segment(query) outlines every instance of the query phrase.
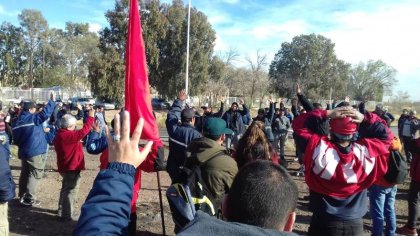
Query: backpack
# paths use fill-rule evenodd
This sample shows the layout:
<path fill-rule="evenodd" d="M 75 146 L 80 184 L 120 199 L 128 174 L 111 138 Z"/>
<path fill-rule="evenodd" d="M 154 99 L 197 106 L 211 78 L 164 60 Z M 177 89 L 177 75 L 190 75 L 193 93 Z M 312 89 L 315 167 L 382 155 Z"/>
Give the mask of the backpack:
<path fill-rule="evenodd" d="M 408 174 L 408 166 L 406 161 L 400 152 L 401 151 L 395 150 L 391 150 L 390 153 L 388 167 L 387 173 L 384 175 L 384 179 L 390 183 L 395 184 L 399 184 L 403 183 Z"/>
<path fill-rule="evenodd" d="M 186 226 L 189 222 L 193 220 L 197 210 L 200 210 L 212 216 L 216 215 L 216 209 L 214 205 L 214 199 L 207 185 L 202 178 L 201 173 L 201 168 L 205 163 L 200 164 L 202 165 L 194 165 L 192 168 L 182 167 L 181 168 L 178 180 L 167 189 L 166 194 L 172 215 L 173 220 L 176 226 L 181 229 Z M 225 155 L 222 153 L 214 156 L 206 162 L 218 156 Z M 188 158 L 194 158 L 193 156 Z"/>

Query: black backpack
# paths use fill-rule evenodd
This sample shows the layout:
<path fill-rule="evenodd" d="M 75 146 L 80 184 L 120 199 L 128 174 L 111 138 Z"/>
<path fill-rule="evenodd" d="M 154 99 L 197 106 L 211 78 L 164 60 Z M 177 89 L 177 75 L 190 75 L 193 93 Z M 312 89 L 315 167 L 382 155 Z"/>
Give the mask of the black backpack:
<path fill-rule="evenodd" d="M 167 189 L 166 194 L 171 211 L 173 220 L 177 227 L 181 229 L 187 225 L 192 220 L 193 220 L 197 210 L 200 210 L 212 216 L 215 216 L 217 212 L 217 206 L 214 205 L 214 198 L 207 185 L 202 178 L 201 173 L 201 168 L 205 163 L 200 164 L 202 165 L 195 165 L 190 168 L 185 167 L 181 167 L 178 179 Z M 220 153 L 207 160 L 208 161 L 218 156 L 224 155 L 224 153 Z M 196 157 L 188 157 L 192 159 Z"/>
<path fill-rule="evenodd" d="M 396 150 L 394 150 L 390 152 L 389 160 L 387 173 L 384 175 L 384 179 L 390 183 L 395 184 L 400 184 L 404 182 L 408 174 L 408 169 L 409 169 L 406 161 L 400 152 Z"/>

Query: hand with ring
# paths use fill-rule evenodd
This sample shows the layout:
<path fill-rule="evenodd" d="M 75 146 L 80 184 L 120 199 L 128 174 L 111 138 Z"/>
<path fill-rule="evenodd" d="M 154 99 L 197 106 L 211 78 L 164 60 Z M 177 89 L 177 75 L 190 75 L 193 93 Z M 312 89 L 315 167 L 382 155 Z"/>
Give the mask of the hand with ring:
<path fill-rule="evenodd" d="M 114 135 L 112 136 L 113 140 L 113 141 L 118 142 L 120 141 L 121 137 L 120 135 Z"/>
<path fill-rule="evenodd" d="M 109 154 L 109 162 L 117 162 L 129 164 L 133 165 L 136 168 L 145 160 L 151 149 L 153 142 L 149 140 L 142 151 L 140 151 L 138 146 L 142 131 L 144 123 L 144 119 L 140 118 L 134 131 L 130 139 L 130 119 L 128 111 L 124 111 L 122 119 L 123 119 L 122 126 L 120 132 L 120 115 L 116 114 L 114 118 L 114 134 L 115 135 L 111 136 L 108 126 L 105 127 L 106 132 L 106 136 L 108 144 Z"/>

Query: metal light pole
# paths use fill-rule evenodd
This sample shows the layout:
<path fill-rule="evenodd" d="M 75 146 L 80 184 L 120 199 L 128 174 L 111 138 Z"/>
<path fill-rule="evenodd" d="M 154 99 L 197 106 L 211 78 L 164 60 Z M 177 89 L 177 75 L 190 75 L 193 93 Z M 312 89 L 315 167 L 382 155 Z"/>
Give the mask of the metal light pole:
<path fill-rule="evenodd" d="M 191 5 L 191 0 L 189 0 L 188 11 L 187 31 L 187 47 L 186 64 L 186 74 L 185 87 L 185 91 L 188 96 L 189 94 L 189 51 L 190 33 L 190 23 Z"/>

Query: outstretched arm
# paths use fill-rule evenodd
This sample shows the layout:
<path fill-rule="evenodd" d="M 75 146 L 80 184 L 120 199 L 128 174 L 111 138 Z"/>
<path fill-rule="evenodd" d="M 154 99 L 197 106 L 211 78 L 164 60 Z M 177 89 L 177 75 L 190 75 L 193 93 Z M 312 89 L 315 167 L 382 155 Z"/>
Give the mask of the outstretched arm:
<path fill-rule="evenodd" d="M 328 118 L 332 119 L 341 118 L 348 116 L 354 113 L 349 113 L 354 109 L 350 107 L 340 107 L 332 110 L 314 110 L 310 112 L 303 115 L 298 116 L 294 121 L 292 126 L 294 131 L 300 136 L 308 140 L 314 134 L 322 135 L 318 129 L 323 121 Z M 357 118 L 360 120 L 360 117 Z"/>
<path fill-rule="evenodd" d="M 182 105 L 186 98 L 186 94 L 184 90 L 182 90 L 178 93 L 178 97 L 174 102 L 167 115 L 166 124 L 167 131 L 169 136 L 173 135 L 177 127 L 178 123 L 181 118 Z"/>
<path fill-rule="evenodd" d="M 141 164 L 145 159 L 151 148 L 153 142 L 149 141 L 140 153 L 138 146 L 142 129 L 144 122 L 141 118 L 131 138 L 129 136 L 129 116 L 128 112 L 124 112 L 123 125 L 121 132 L 121 139 L 113 141 L 107 127 L 106 130 L 107 141 L 109 145 L 109 164 L 108 168 L 100 172 L 94 182 L 93 187 L 81 209 L 81 215 L 74 231 L 72 235 L 127 235 L 128 226 L 130 214 L 130 205 L 134 180 L 135 168 Z M 119 116 L 118 113 L 115 117 L 114 131 L 116 136 L 120 134 L 120 127 Z"/>
<path fill-rule="evenodd" d="M 218 112 L 214 114 L 214 117 L 218 117 L 218 118 L 222 117 L 222 116 L 224 113 L 224 99 L 223 97 L 219 99 L 220 101 L 220 107 Z"/>
<path fill-rule="evenodd" d="M 312 104 L 302 93 L 300 87 L 299 83 L 297 86 L 297 94 L 299 101 L 307 112 L 314 110 L 314 108 Z"/>
<path fill-rule="evenodd" d="M 52 93 L 51 92 L 50 99 L 44 109 L 39 113 L 35 115 L 34 120 L 35 125 L 40 125 L 51 116 L 51 115 L 54 110 L 56 104 L 54 101 L 54 97 Z"/>

